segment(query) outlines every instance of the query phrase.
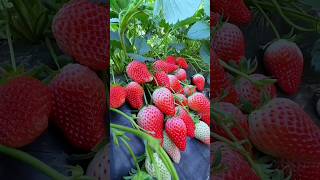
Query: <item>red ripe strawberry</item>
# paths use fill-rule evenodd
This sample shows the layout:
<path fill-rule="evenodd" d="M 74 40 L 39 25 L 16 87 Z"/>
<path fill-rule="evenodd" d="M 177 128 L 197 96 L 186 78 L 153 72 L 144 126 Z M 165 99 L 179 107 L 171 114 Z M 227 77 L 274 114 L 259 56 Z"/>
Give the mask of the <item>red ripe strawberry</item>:
<path fill-rule="evenodd" d="M 250 139 L 255 146 L 264 153 L 269 154 L 275 157 L 279 157 L 287 159 L 306 161 L 320 161 L 320 129 L 300 106 L 291 100 L 283 98 L 275 98 L 259 110 L 253 112 L 249 117 L 249 123 Z"/>
<path fill-rule="evenodd" d="M 211 16 L 211 21 L 210 25 L 211 27 L 215 27 L 221 20 L 221 15 L 218 13 L 211 12 L 210 15 L 211 13 L 210 18 Z"/>
<path fill-rule="evenodd" d="M 186 70 L 188 69 L 188 64 L 185 58 L 181 57 L 178 57 L 176 60 L 176 64 L 181 68 L 182 68 Z"/>
<path fill-rule="evenodd" d="M 249 163 L 245 160 L 243 156 L 236 151 L 231 148 L 226 144 L 221 142 L 215 142 L 212 146 L 212 152 L 211 153 L 213 158 L 212 162 L 218 161 L 216 155 L 221 153 L 221 159 L 219 164 L 218 167 L 213 167 L 213 170 L 211 174 L 211 179 L 218 180 L 233 180 L 237 179 L 242 180 L 260 180 L 260 179 L 256 174 L 254 170 L 250 167 Z M 215 168 L 219 168 L 219 167 L 226 167 L 221 170 L 216 170 L 215 172 Z"/>
<path fill-rule="evenodd" d="M 248 117 L 241 112 L 237 107 L 230 103 L 222 102 L 217 103 L 213 104 L 213 110 L 217 111 L 221 113 L 225 116 L 225 120 L 221 117 L 220 121 L 224 121 L 224 125 L 229 128 L 234 135 L 240 140 L 242 140 L 248 138 L 249 134 Z M 213 121 L 211 121 L 212 127 L 211 129 L 216 133 L 220 135 L 230 139 L 230 137 L 225 132 L 222 128 L 218 127 L 216 123 L 217 119 L 213 118 Z M 243 132 L 239 129 L 238 125 L 242 128 Z"/>
<path fill-rule="evenodd" d="M 232 24 L 228 23 L 224 23 L 219 29 L 213 38 L 213 47 L 218 57 L 227 62 L 232 62 L 232 61 L 238 64 L 240 61 L 245 55 L 245 43 L 243 34 L 241 30 L 236 26 Z"/>
<path fill-rule="evenodd" d="M 31 143 L 43 133 L 47 129 L 48 123 L 48 116 L 51 111 L 52 107 L 52 95 L 47 87 L 38 80 L 32 78 L 26 77 L 19 77 L 10 81 L 6 84 L 0 87 L 0 144 L 11 147 L 18 148 L 26 145 Z"/>
<path fill-rule="evenodd" d="M 71 56 L 78 62 L 95 70 L 106 70 L 110 64 L 107 60 L 107 54 L 108 50 L 107 41 L 108 37 L 107 28 L 105 28 L 107 19 L 108 6 L 99 6 L 98 4 L 92 3 L 88 0 L 72 0 L 64 6 L 59 11 L 54 18 L 53 22 L 52 27 L 53 34 L 60 48 L 67 54 Z"/>
<path fill-rule="evenodd" d="M 188 97 L 188 102 L 189 108 L 197 112 L 209 112 L 210 110 L 210 102 L 208 98 L 202 93 L 197 92 L 192 95 Z"/>
<path fill-rule="evenodd" d="M 172 64 L 176 65 L 176 61 L 174 56 L 168 56 L 166 60 L 166 62 Z"/>
<path fill-rule="evenodd" d="M 285 173 L 287 176 L 291 175 L 291 180 L 305 180 L 316 179 L 320 179 L 320 173 L 319 169 L 320 167 L 320 163 L 318 162 L 311 162 L 299 161 L 279 160 L 277 163 L 278 166 L 283 169 Z"/>
<path fill-rule="evenodd" d="M 184 88 L 184 93 L 187 97 L 192 95 L 192 94 L 196 92 L 196 87 L 192 85 L 186 85 Z"/>
<path fill-rule="evenodd" d="M 88 151 L 93 149 L 98 144 L 102 141 L 106 134 L 105 122 L 106 102 L 106 96 L 104 84 L 95 73 L 87 67 L 77 64 L 69 64 L 63 68 L 61 72 L 50 84 L 50 88 L 54 95 L 54 107 L 52 115 L 52 118 L 54 122 L 63 132 L 66 137 L 72 145 L 80 149 Z"/>
<path fill-rule="evenodd" d="M 165 126 L 165 130 L 168 136 L 181 151 L 185 151 L 186 147 L 187 139 L 187 131 L 186 126 L 184 122 L 181 118 L 176 117 L 172 117 L 172 118 L 167 119 Z"/>
<path fill-rule="evenodd" d="M 145 84 L 143 83 L 151 82 L 153 79 L 152 75 L 149 71 L 147 67 L 144 63 L 134 60 L 135 61 L 130 62 L 127 67 L 126 70 L 128 76 L 134 81 L 140 84 Z"/>
<path fill-rule="evenodd" d="M 165 131 L 163 131 L 164 138 L 163 139 L 163 147 L 168 154 L 174 162 L 178 164 L 180 162 L 181 156 L 179 148 L 172 142 Z"/>
<path fill-rule="evenodd" d="M 175 73 L 174 75 L 178 78 L 178 80 L 182 81 L 186 81 L 187 79 L 187 74 L 185 70 L 183 69 L 178 69 Z"/>
<path fill-rule="evenodd" d="M 245 78 L 240 78 L 236 84 L 235 87 L 238 95 L 239 95 L 241 103 L 245 106 L 246 106 L 246 112 L 249 112 L 261 106 L 267 99 L 271 99 L 275 97 L 276 97 L 277 93 L 276 92 L 276 88 L 273 84 L 263 87 L 263 88 L 255 86 L 252 82 Z M 255 81 L 267 79 L 267 77 L 261 74 L 253 74 L 249 77 L 253 80 L 257 80 Z"/>
<path fill-rule="evenodd" d="M 135 82 L 130 82 L 126 87 L 126 98 L 128 103 L 129 101 L 130 106 L 134 109 L 141 109 L 143 107 L 144 103 L 144 90 L 142 86 Z"/>
<path fill-rule="evenodd" d="M 88 166 L 86 173 L 86 175 L 90 177 L 94 177 L 97 179 L 109 179 L 110 175 L 109 158 L 109 146 L 107 145 L 105 145 L 95 156 Z"/>
<path fill-rule="evenodd" d="M 250 23 L 252 19 L 252 15 L 250 11 L 246 5 L 243 1 L 244 0 L 213 0 L 213 11 L 224 15 L 228 20 L 230 22 L 240 26 L 242 25 L 246 25 Z"/>
<path fill-rule="evenodd" d="M 198 91 L 202 91 L 204 90 L 205 82 L 205 77 L 204 79 L 203 75 L 199 74 L 195 74 L 192 78 L 192 83 L 197 87 Z"/>
<path fill-rule="evenodd" d="M 175 93 L 184 93 L 183 87 L 180 83 L 177 77 L 173 75 L 168 75 L 169 80 L 170 84 L 170 89 Z"/>
<path fill-rule="evenodd" d="M 164 87 L 160 87 L 154 91 L 152 95 L 152 99 L 154 103 L 161 111 L 162 112 L 167 115 L 172 116 L 175 114 L 174 97 L 170 90 Z"/>
<path fill-rule="evenodd" d="M 199 112 L 199 115 L 202 121 L 206 123 L 206 124 L 210 126 L 210 111 L 206 112 Z"/>
<path fill-rule="evenodd" d="M 237 93 L 230 79 L 222 66 L 220 65 L 219 60 L 213 50 L 211 50 L 211 56 L 212 54 L 211 61 L 211 66 L 210 70 L 211 70 L 210 88 L 213 99 L 220 99 L 225 102 L 229 102 L 233 104 L 239 104 L 239 98 Z M 220 98 L 225 97 L 222 99 Z"/>
<path fill-rule="evenodd" d="M 302 77 L 303 71 L 304 61 L 302 53 L 298 46 L 293 42 L 287 40 L 281 39 L 272 43 L 266 50 L 264 56 L 264 63 L 267 69 L 271 74 L 273 76 L 278 80 L 277 82 L 280 88 L 286 93 L 290 95 L 296 94 L 298 92 Z"/>
<path fill-rule="evenodd" d="M 160 72 L 156 72 L 155 75 L 155 79 L 154 79 L 156 82 L 157 86 L 161 86 L 163 87 L 170 88 L 170 83 L 167 73 L 163 71 L 158 71 Z"/>
<path fill-rule="evenodd" d="M 199 140 L 204 143 L 209 145 L 210 143 L 210 128 L 205 122 L 201 121 L 199 121 L 199 122 L 195 124 L 195 138 Z"/>
<path fill-rule="evenodd" d="M 195 135 L 195 126 L 194 122 L 192 118 L 189 114 L 183 107 L 179 106 L 178 105 L 175 109 L 176 113 L 176 117 L 177 117 L 181 118 L 184 122 L 186 126 L 187 132 L 187 136 L 191 137 L 192 139 Z"/>
<path fill-rule="evenodd" d="M 126 98 L 126 92 L 125 88 L 119 85 L 114 85 L 116 86 L 112 86 L 110 90 L 110 107 L 113 108 L 118 108 L 122 106 L 125 102 Z"/>
<path fill-rule="evenodd" d="M 168 63 L 166 61 L 160 60 L 156 60 L 158 61 L 155 61 L 153 65 L 153 69 L 157 72 L 158 71 L 163 71 L 167 73 L 172 73 L 178 69 L 179 67 L 177 65 Z"/>
<path fill-rule="evenodd" d="M 174 97 L 176 104 L 183 106 L 187 106 L 188 105 L 188 101 L 186 97 L 182 94 L 175 94 Z"/>
<path fill-rule="evenodd" d="M 155 133 L 151 135 L 152 136 L 162 141 L 163 139 L 164 120 L 164 116 L 162 112 L 156 107 L 152 105 L 149 105 L 142 108 L 137 115 L 138 119 L 137 121 L 139 126 L 145 130 Z"/>

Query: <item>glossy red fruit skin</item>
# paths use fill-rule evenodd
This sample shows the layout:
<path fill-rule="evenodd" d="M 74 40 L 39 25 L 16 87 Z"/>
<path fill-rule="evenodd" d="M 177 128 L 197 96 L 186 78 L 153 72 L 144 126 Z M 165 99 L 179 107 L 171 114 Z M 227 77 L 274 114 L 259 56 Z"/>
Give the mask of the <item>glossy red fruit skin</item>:
<path fill-rule="evenodd" d="M 210 112 L 210 102 L 208 98 L 202 93 L 197 92 L 192 95 L 188 97 L 188 102 L 189 108 L 197 112 Z"/>
<path fill-rule="evenodd" d="M 185 151 L 186 150 L 187 136 L 187 131 L 186 126 L 184 122 L 181 118 L 175 117 L 168 119 L 167 120 L 165 124 L 165 130 L 168 136 L 181 151 Z"/>
<path fill-rule="evenodd" d="M 320 161 L 320 129 L 300 106 L 291 100 L 284 98 L 275 98 L 258 110 L 249 115 L 249 137 L 256 148 L 265 153 L 273 156 L 290 160 L 313 161 Z"/>
<path fill-rule="evenodd" d="M 95 72 L 94 72 L 87 67 L 77 64 L 69 64 L 63 68 L 61 72 L 51 83 L 49 87 L 54 96 L 54 106 L 51 118 L 56 125 L 60 128 L 69 142 L 75 147 L 82 150 L 89 151 L 96 147 L 103 139 L 106 135 L 105 121 L 106 109 L 106 94 L 104 85 Z"/>
<path fill-rule="evenodd" d="M 195 86 L 196 85 L 197 90 L 199 91 L 203 91 L 205 86 L 205 77 L 204 79 L 203 75 L 199 74 L 195 74 L 192 78 L 192 82 Z"/>
<path fill-rule="evenodd" d="M 60 9 L 58 13 L 55 16 L 52 25 L 52 31 L 58 45 L 64 52 L 72 57 L 78 62 L 95 70 L 104 70 L 108 69 L 109 65 L 109 61 L 107 59 L 107 54 L 108 50 L 107 45 L 107 28 L 105 28 L 107 20 L 107 13 L 108 9 L 107 6 L 101 6 L 97 4 L 92 3 L 88 0 L 72 0 Z"/>
<path fill-rule="evenodd" d="M 177 77 L 173 75 L 171 75 L 169 74 L 168 76 L 170 84 L 170 90 L 174 93 L 184 93 L 184 91 L 183 87 L 180 83 Z"/>
<path fill-rule="evenodd" d="M 228 19 L 228 22 L 230 22 L 239 26 L 248 25 L 252 20 L 252 14 L 246 5 L 243 0 L 213 0 L 213 11 L 219 13 L 219 14 L 223 14 L 226 19 Z"/>
<path fill-rule="evenodd" d="M 237 180 L 235 179 L 244 180 L 260 180 L 260 179 L 256 174 L 249 164 L 244 158 L 242 155 L 235 151 L 230 148 L 227 144 L 220 142 L 214 142 L 211 147 L 211 154 L 214 156 L 211 156 L 212 158 L 211 162 L 213 163 L 216 159 L 215 155 L 216 155 L 219 150 L 221 151 L 221 165 L 227 168 L 223 169 L 225 170 L 219 171 L 217 172 L 213 171 L 210 176 L 211 180 Z"/>
<path fill-rule="evenodd" d="M 218 57 L 227 62 L 234 62 L 238 64 L 239 64 L 242 58 L 245 57 L 245 41 L 244 36 L 242 32 L 236 25 L 228 23 L 223 23 L 216 33 L 213 38 L 213 47 Z"/>
<path fill-rule="evenodd" d="M 157 86 L 161 86 L 163 87 L 170 88 L 170 81 L 166 72 L 162 71 L 158 72 L 156 72 L 154 77 L 155 83 Z"/>
<path fill-rule="evenodd" d="M 271 75 L 278 80 L 277 83 L 282 90 L 289 95 L 295 95 L 299 90 L 300 85 L 302 80 L 304 61 L 302 53 L 298 46 L 293 42 L 287 40 L 281 39 L 272 43 L 266 50 L 264 56 L 264 64 L 266 68 Z"/>
<path fill-rule="evenodd" d="M 153 102 L 157 108 L 159 108 L 161 112 L 165 114 L 165 115 L 172 116 L 175 114 L 174 97 L 170 90 L 164 87 L 162 87 L 157 89 L 153 92 L 152 97 Z"/>
<path fill-rule="evenodd" d="M 291 175 L 291 179 L 294 180 L 305 180 L 316 179 L 320 179 L 320 173 L 319 169 L 320 167 L 320 163 L 318 162 L 313 162 L 299 161 L 279 160 L 277 163 L 278 167 L 284 170 L 284 171 L 287 176 Z"/>
<path fill-rule="evenodd" d="M 187 132 L 187 136 L 191 137 L 191 138 L 195 137 L 195 124 L 192 118 L 189 114 L 183 107 L 179 106 L 178 106 L 175 108 L 176 112 L 176 117 L 177 117 L 181 118 L 184 122 L 186 126 Z"/>
<path fill-rule="evenodd" d="M 112 87 L 111 86 L 110 93 L 110 107 L 113 108 L 118 108 L 122 106 L 125 102 L 126 98 L 126 89 L 124 87 L 117 85 Z"/>
<path fill-rule="evenodd" d="M 230 103 L 224 102 L 213 103 L 212 108 L 215 110 L 225 114 L 227 116 L 228 116 L 234 120 L 238 124 L 228 123 L 225 125 L 230 128 L 234 136 L 240 140 L 247 139 L 249 135 L 249 130 L 248 119 L 247 115 L 243 114 L 239 108 L 234 105 Z M 216 133 L 226 138 L 231 139 L 228 135 L 222 128 L 218 127 L 215 121 L 218 120 L 213 118 L 212 117 L 211 126 L 211 130 Z M 237 124 L 240 126 L 242 128 L 243 132 L 238 128 Z"/>
<path fill-rule="evenodd" d="M 11 147 L 15 148 L 19 148 L 26 145 L 31 143 L 43 133 L 47 129 L 48 123 L 48 118 L 51 111 L 53 102 L 52 95 L 48 88 L 38 80 L 28 77 L 19 77 L 9 81 L 7 84 L 0 87 L 0 144 Z"/>
<path fill-rule="evenodd" d="M 145 83 L 150 82 L 153 80 L 153 76 L 152 75 L 149 71 L 146 64 L 135 60 L 131 62 L 130 62 L 127 67 L 126 70 L 128 76 L 134 81 L 140 84 L 144 84 Z"/>
<path fill-rule="evenodd" d="M 176 58 L 173 56 L 169 56 L 166 58 L 166 62 L 172 64 L 176 65 Z"/>
<path fill-rule="evenodd" d="M 188 69 L 188 64 L 185 58 L 181 57 L 178 57 L 176 60 L 176 64 L 181 68 L 182 68 L 186 70 Z"/>
<path fill-rule="evenodd" d="M 156 107 L 152 105 L 150 105 L 142 108 L 137 115 L 138 119 L 137 121 L 139 126 L 148 131 L 156 133 L 152 135 L 152 136 L 162 141 L 163 139 L 164 120 L 164 116 L 162 112 Z"/>
<path fill-rule="evenodd" d="M 210 68 L 211 72 L 210 81 L 210 88 L 212 96 L 214 100 L 220 99 L 220 101 L 229 102 L 233 104 L 239 104 L 240 102 L 239 97 L 235 89 L 235 88 L 226 72 L 223 67 L 219 64 L 219 60 L 212 48 L 211 50 L 211 61 Z M 222 96 L 226 96 L 223 99 Z"/>
<path fill-rule="evenodd" d="M 210 111 L 206 112 L 199 112 L 199 115 L 202 121 L 205 122 L 209 127 L 210 125 Z"/>
<path fill-rule="evenodd" d="M 126 87 L 126 99 L 129 104 L 130 104 L 131 108 L 136 109 L 141 109 L 143 107 L 144 103 L 144 90 L 142 86 L 136 82 L 132 81 L 134 82 L 130 82 Z"/>
<path fill-rule="evenodd" d="M 154 71 L 163 71 L 167 73 L 173 73 L 175 71 L 179 68 L 178 66 L 174 64 L 168 63 L 165 61 L 162 60 L 158 60 L 154 62 L 153 67 Z"/>

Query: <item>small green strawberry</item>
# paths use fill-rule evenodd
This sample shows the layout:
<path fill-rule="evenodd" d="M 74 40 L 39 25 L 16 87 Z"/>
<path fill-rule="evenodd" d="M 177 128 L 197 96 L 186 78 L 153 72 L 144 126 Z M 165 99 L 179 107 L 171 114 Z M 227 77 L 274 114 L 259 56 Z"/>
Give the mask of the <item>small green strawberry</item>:
<path fill-rule="evenodd" d="M 159 157 L 157 153 L 154 153 L 153 156 L 156 164 L 152 164 L 150 157 L 148 155 L 145 161 L 145 166 L 148 173 L 153 177 L 157 177 L 156 170 L 154 166 L 157 166 L 159 169 L 160 176 L 162 180 L 171 180 L 171 175 L 169 171 L 163 162 Z"/>

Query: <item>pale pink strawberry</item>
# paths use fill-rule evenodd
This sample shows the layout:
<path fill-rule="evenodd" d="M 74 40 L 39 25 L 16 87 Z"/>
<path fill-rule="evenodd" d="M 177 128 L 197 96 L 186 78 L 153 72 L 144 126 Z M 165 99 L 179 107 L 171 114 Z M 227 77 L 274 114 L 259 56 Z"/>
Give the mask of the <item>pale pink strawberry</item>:
<path fill-rule="evenodd" d="M 173 95 L 170 91 L 170 90 L 164 87 L 160 87 L 153 92 L 152 97 L 153 102 L 160 110 L 162 112 L 167 115 L 172 116 L 175 114 L 174 96 Z"/>
<path fill-rule="evenodd" d="M 203 75 L 199 74 L 195 74 L 192 78 L 192 82 L 195 86 L 196 85 L 198 91 L 202 91 L 204 90 L 205 82 L 205 77 L 204 79 Z"/>
<path fill-rule="evenodd" d="M 187 74 L 185 70 L 183 69 L 178 69 L 175 73 L 174 75 L 178 78 L 178 80 L 182 81 L 186 81 L 187 79 Z"/>
<path fill-rule="evenodd" d="M 184 96 L 186 95 L 180 94 L 175 94 L 174 96 L 176 104 L 183 106 L 187 106 L 188 105 L 188 101 L 186 97 Z"/>
<path fill-rule="evenodd" d="M 196 138 L 206 144 L 210 144 L 210 128 L 205 122 L 201 121 L 199 121 L 199 122 L 195 124 L 195 138 Z"/>
<path fill-rule="evenodd" d="M 184 93 L 183 87 L 180 83 L 177 77 L 173 75 L 168 75 L 168 76 L 170 83 L 170 89 L 175 93 Z"/>
<path fill-rule="evenodd" d="M 185 151 L 187 142 L 187 131 L 186 126 L 184 122 L 181 118 L 176 117 L 172 117 L 172 118 L 167 119 L 165 126 L 165 130 L 169 137 L 174 143 L 181 151 Z"/>
<path fill-rule="evenodd" d="M 152 75 L 149 71 L 145 63 L 143 63 L 135 60 L 128 64 L 128 65 L 126 69 L 127 75 L 134 81 L 140 84 L 145 84 L 143 83 L 151 82 L 153 79 Z"/>
<path fill-rule="evenodd" d="M 192 118 L 188 112 L 182 107 L 180 106 L 178 106 L 174 109 L 176 109 L 176 116 L 182 119 L 184 122 L 186 126 L 187 130 L 187 135 L 192 138 L 195 136 L 195 124 Z"/>
<path fill-rule="evenodd" d="M 164 138 L 163 141 L 163 147 L 168 154 L 174 162 L 178 164 L 180 162 L 181 156 L 179 148 L 172 142 L 165 131 L 163 131 Z"/>
<path fill-rule="evenodd" d="M 155 79 L 154 79 L 157 86 L 161 86 L 163 87 L 170 88 L 170 83 L 167 73 L 163 71 L 158 71 L 160 72 L 156 72 L 155 75 Z"/>

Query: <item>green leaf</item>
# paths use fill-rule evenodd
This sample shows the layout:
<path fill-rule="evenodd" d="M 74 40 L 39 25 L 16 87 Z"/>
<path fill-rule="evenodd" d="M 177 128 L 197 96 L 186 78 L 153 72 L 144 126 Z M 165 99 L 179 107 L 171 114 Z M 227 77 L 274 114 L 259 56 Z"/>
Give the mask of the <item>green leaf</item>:
<path fill-rule="evenodd" d="M 167 23 L 171 24 L 175 24 L 178 22 L 188 18 L 192 16 L 196 13 L 199 8 L 201 4 L 201 0 L 162 0 L 163 2 L 162 6 L 163 8 L 163 12 Z"/>
<path fill-rule="evenodd" d="M 188 38 L 195 40 L 208 40 L 210 36 L 210 27 L 208 23 L 203 21 L 200 21 L 192 25 L 187 34 Z"/>
<path fill-rule="evenodd" d="M 162 2 L 163 4 L 162 0 L 156 0 L 154 7 L 153 14 L 153 16 L 157 16 L 161 14 L 160 13 L 162 6 Z"/>
<path fill-rule="evenodd" d="M 185 44 L 181 43 L 173 43 L 169 45 L 169 47 L 175 49 L 179 54 L 184 48 L 185 50 Z"/>
<path fill-rule="evenodd" d="M 128 53 L 128 56 L 132 59 L 137 60 L 143 62 L 147 61 L 152 62 L 156 60 L 154 59 L 149 57 L 145 57 L 141 55 L 138 54 Z"/>
<path fill-rule="evenodd" d="M 138 51 L 138 54 L 143 55 L 147 54 L 151 49 L 149 45 L 147 44 L 147 40 L 143 38 L 136 38 L 134 44 Z"/>
<path fill-rule="evenodd" d="M 200 50 L 200 55 L 202 59 L 206 64 L 210 64 L 210 51 L 208 43 L 202 43 Z"/>
<path fill-rule="evenodd" d="M 210 0 L 204 0 L 203 5 L 204 11 L 206 15 L 210 17 Z"/>

